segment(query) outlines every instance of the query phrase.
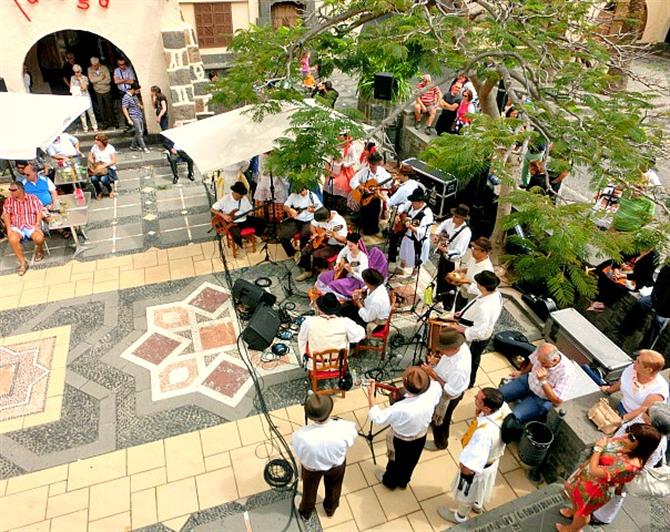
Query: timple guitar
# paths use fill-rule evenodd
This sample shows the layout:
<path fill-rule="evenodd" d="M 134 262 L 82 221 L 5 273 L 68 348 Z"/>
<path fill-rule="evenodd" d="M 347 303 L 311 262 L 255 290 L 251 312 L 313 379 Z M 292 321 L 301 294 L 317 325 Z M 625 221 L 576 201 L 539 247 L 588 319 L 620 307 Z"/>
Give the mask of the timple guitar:
<path fill-rule="evenodd" d="M 367 206 L 375 197 L 379 197 L 382 190 L 389 190 L 391 189 L 381 189 L 382 185 L 392 181 L 394 177 L 390 176 L 381 183 L 375 179 L 370 179 L 353 190 L 352 189 L 351 196 L 353 201 L 360 205 Z"/>
<path fill-rule="evenodd" d="M 344 225 L 338 225 L 329 230 L 322 227 L 317 227 L 315 231 L 315 235 L 311 239 L 307 246 L 310 252 L 314 250 L 319 248 L 323 243 L 335 233 L 343 229 Z"/>

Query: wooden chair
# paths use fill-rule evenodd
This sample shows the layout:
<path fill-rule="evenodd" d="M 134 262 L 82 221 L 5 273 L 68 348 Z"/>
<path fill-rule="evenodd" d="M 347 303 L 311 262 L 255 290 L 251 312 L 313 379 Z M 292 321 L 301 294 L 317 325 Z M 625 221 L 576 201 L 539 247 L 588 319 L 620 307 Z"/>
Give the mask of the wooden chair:
<path fill-rule="evenodd" d="M 241 230 L 240 233 L 244 243 L 244 241 L 251 243 L 253 252 L 256 252 L 256 233 L 255 228 L 249 227 Z M 227 246 L 231 249 L 233 254 L 233 258 L 236 258 L 237 254 L 237 250 L 238 246 L 234 241 L 231 233 L 228 230 L 226 233 L 226 238 Z"/>
<path fill-rule="evenodd" d="M 397 299 L 395 291 L 389 290 L 389 296 L 391 307 L 389 315 L 382 329 L 367 335 L 365 339 L 365 344 L 361 345 L 356 345 L 354 348 L 354 354 L 360 351 L 373 351 L 380 352 L 380 357 L 383 361 L 386 356 L 387 347 L 391 329 L 391 321 L 396 308 Z"/>
<path fill-rule="evenodd" d="M 318 382 L 322 380 L 333 379 L 337 379 L 346 374 L 347 368 L 347 350 L 330 349 L 320 352 L 307 354 L 307 357 L 312 361 L 311 368 L 307 370 L 312 390 L 315 394 L 331 395 L 340 393 L 342 398 L 345 398 L 346 391 L 338 387 L 327 389 L 319 389 Z M 343 358 L 340 363 L 340 352 Z"/>

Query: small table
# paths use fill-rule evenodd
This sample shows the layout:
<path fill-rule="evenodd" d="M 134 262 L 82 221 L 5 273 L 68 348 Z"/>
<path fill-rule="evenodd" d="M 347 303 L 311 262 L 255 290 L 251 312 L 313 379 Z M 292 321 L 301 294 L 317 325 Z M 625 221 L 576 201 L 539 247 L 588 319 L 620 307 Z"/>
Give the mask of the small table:
<path fill-rule="evenodd" d="M 48 226 L 50 230 L 63 229 L 69 228 L 71 230 L 75 244 L 75 250 L 74 255 L 75 257 L 87 249 L 81 243 L 77 231 L 79 230 L 84 238 L 87 238 L 83 228 L 87 223 L 88 211 L 88 203 L 79 204 L 73 194 L 64 195 L 58 196 L 61 208 L 60 211 L 51 212 Z"/>
<path fill-rule="evenodd" d="M 76 162 L 73 164 L 67 164 L 64 166 L 55 165 L 56 172 L 54 180 L 54 184 L 57 186 L 68 185 L 79 185 L 77 184 L 88 182 L 88 174 L 87 167 Z"/>

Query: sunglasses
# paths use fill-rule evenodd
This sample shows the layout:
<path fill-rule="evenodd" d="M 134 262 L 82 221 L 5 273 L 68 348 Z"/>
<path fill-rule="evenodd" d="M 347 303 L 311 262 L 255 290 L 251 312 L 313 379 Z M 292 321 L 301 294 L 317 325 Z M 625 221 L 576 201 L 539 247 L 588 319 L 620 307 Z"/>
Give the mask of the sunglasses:
<path fill-rule="evenodd" d="M 631 442 L 635 442 L 637 441 L 637 437 L 633 434 L 630 431 L 630 427 L 627 427 L 625 432 L 626 432 L 628 438 Z"/>

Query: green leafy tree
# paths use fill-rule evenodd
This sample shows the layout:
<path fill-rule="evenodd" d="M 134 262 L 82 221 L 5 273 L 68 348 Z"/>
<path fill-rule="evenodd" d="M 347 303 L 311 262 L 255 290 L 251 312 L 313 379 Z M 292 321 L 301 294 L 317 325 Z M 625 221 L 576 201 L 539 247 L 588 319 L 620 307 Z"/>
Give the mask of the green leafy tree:
<path fill-rule="evenodd" d="M 278 170 L 302 183 L 318 176 L 337 144 L 332 138 L 340 128 L 356 128 L 303 103 L 297 59 L 305 49 L 311 49 L 319 62 L 360 77 L 359 93 L 369 91 L 373 74 L 380 69 L 394 73 L 399 82 L 396 106 L 376 130 L 392 125 L 419 93 L 412 89 L 419 73 L 433 73 L 434 84 L 444 85 L 459 71 L 469 76 L 477 90 L 482 111 L 460 135 L 449 135 L 433 140 L 423 155 L 426 161 L 465 182 L 489 167 L 501 180 L 497 223 L 493 238 L 501 261 L 505 230 L 515 223 L 525 223 L 533 244 L 510 262 L 512 275 L 531 280 L 546 279 L 547 288 L 563 305 L 594 293 L 594 282 L 584 271 L 583 264 L 593 257 L 616 257 L 641 246 L 644 239 L 636 234 L 603 233 L 596 225 L 587 201 L 568 204 L 560 196 L 556 202 L 517 187 L 527 160 L 551 149 L 549 161 L 554 171 L 572 170 L 573 179 L 589 179 L 593 191 L 611 182 L 628 191 L 645 186 L 642 172 L 658 154 L 662 132 L 652 119 L 655 87 L 648 85 L 643 93 L 619 89 L 621 77 L 630 75 L 631 58 L 641 50 L 631 39 L 609 34 L 596 17 L 602 4 L 600 0 L 361 0 L 327 0 L 306 24 L 287 29 L 254 28 L 236 35 L 232 47 L 238 60 L 214 97 L 231 105 L 252 103 L 267 109 L 286 99 L 306 110 L 291 127 L 309 133 L 290 135 L 281 140 L 273 158 Z M 647 233 L 657 234 L 656 247 L 664 249 L 669 237 L 666 198 L 654 198 L 659 216 Z M 500 88 L 519 113 L 518 119 L 503 119 L 496 99 Z M 636 25 L 630 20 L 616 26 L 619 32 L 630 32 Z"/>

